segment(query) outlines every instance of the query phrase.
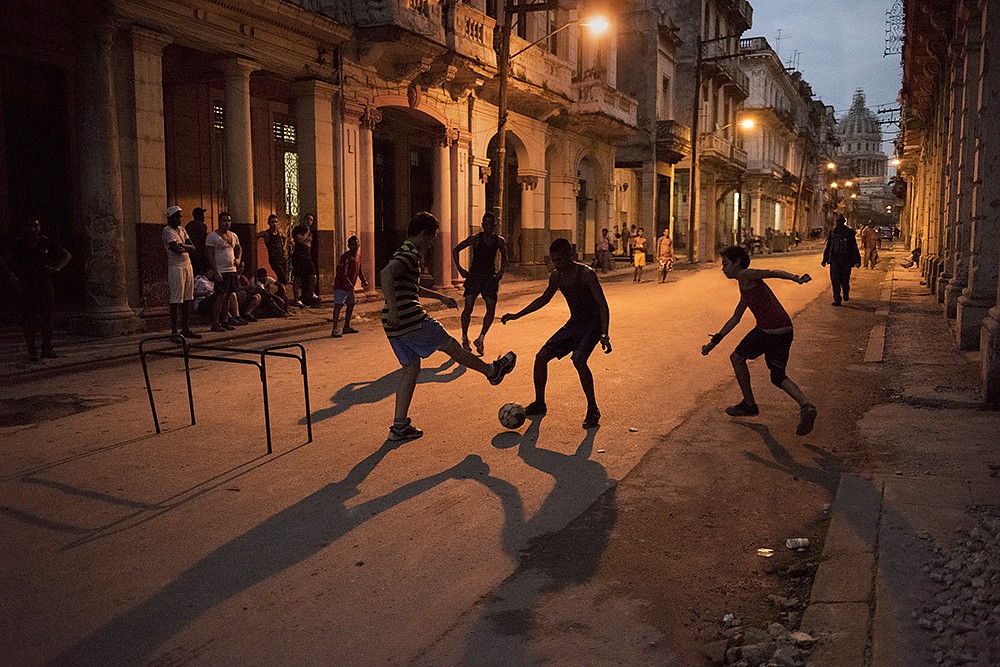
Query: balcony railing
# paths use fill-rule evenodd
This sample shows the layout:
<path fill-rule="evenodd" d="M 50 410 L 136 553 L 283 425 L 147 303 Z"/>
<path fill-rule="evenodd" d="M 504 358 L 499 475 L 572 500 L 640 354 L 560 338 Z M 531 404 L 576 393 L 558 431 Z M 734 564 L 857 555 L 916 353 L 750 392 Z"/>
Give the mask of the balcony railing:
<path fill-rule="evenodd" d="M 659 120 L 656 124 L 656 147 L 657 159 L 673 164 L 679 161 L 690 154 L 691 148 L 691 129 L 673 120 Z"/>
<path fill-rule="evenodd" d="M 444 23 L 442 13 L 443 3 L 432 0 L 382 0 L 378 3 L 367 0 L 304 0 L 299 4 L 324 14 L 344 24 L 360 28 L 393 26 L 425 37 L 441 44 L 445 44 Z"/>
<path fill-rule="evenodd" d="M 573 68 L 570 62 L 556 56 L 543 48 L 535 47 L 524 51 L 511 61 L 511 70 L 514 77 L 563 96 L 569 99 L 574 99 L 572 82 Z M 514 53 L 526 47 L 531 43 L 512 35 L 511 42 L 511 52 Z"/>
<path fill-rule="evenodd" d="M 709 62 L 704 63 L 710 72 L 714 69 L 715 73 L 721 76 L 743 93 L 744 97 L 748 96 L 750 88 L 748 75 L 740 68 L 738 50 L 734 52 L 732 44 L 728 41 L 710 42 L 704 45 L 701 57 Z M 736 42 L 735 37 L 732 42 Z"/>
<path fill-rule="evenodd" d="M 748 157 L 746 151 L 736 145 L 731 141 L 721 136 L 717 133 L 705 133 L 700 135 L 699 144 L 699 151 L 700 159 L 704 160 L 712 158 L 731 163 L 741 168 L 746 168 Z"/>
<path fill-rule="evenodd" d="M 493 48 L 493 37 L 496 20 L 464 3 L 456 3 L 445 11 L 445 30 L 448 47 L 461 55 L 493 67 L 497 65 L 496 54 Z"/>
<path fill-rule="evenodd" d="M 599 113 L 619 121 L 631 127 L 635 127 L 637 122 L 637 110 L 638 104 L 635 99 L 619 91 L 602 80 L 598 79 L 589 79 L 572 85 L 576 93 L 576 103 L 574 111 L 581 114 L 594 113 Z"/>

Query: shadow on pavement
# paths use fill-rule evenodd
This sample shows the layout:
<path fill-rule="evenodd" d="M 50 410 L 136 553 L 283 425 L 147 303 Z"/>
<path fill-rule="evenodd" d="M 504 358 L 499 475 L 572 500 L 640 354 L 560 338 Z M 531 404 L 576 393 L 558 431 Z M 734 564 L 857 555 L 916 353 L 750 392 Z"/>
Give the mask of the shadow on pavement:
<path fill-rule="evenodd" d="M 389 493 L 353 507 L 346 507 L 345 501 L 359 494 L 359 486 L 385 457 L 401 443 L 386 441 L 381 447 L 356 465 L 343 480 L 323 487 L 212 552 L 142 603 L 127 611 L 57 658 L 54 665 L 110 665 L 143 664 L 160 645 L 207 611 L 228 599 L 314 555 L 370 519 L 429 490 L 448 479 L 487 474 L 488 468 L 479 456 L 471 455 L 455 465 L 438 473 L 409 483 Z"/>
<path fill-rule="evenodd" d="M 806 444 L 802 446 L 814 454 L 815 467 L 799 463 L 785 447 L 779 443 L 764 424 L 741 422 L 733 422 L 742 427 L 746 428 L 758 434 L 772 455 L 773 460 L 767 460 L 751 452 L 744 452 L 744 457 L 750 461 L 785 473 L 790 476 L 807 481 L 827 490 L 832 497 L 836 492 L 843 466 L 839 458 L 822 448 Z"/>

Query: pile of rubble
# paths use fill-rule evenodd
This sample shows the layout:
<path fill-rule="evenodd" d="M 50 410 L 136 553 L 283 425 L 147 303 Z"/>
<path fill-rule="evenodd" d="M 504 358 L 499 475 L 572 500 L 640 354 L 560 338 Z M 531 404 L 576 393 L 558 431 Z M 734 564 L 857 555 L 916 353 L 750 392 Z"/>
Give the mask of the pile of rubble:
<path fill-rule="evenodd" d="M 725 665 L 735 667 L 800 667 L 806 664 L 811 650 L 815 642 L 814 638 L 806 633 L 798 631 L 790 631 L 780 623 L 774 622 L 765 630 L 757 627 L 736 625 L 721 632 L 724 638 L 701 647 L 703 655 L 711 661 L 713 665 Z M 728 625 L 739 621 L 728 614 L 725 621 Z"/>
<path fill-rule="evenodd" d="M 933 664 L 943 667 L 956 667 L 962 665 L 1000 665 L 1000 508 L 990 507 L 976 510 L 976 527 L 964 534 L 953 549 L 945 549 L 938 545 L 932 546 L 934 557 L 924 568 L 930 579 L 940 585 L 934 601 L 914 616 L 919 626 L 933 634 Z M 919 537 L 930 539 L 929 534 L 923 533 Z"/>

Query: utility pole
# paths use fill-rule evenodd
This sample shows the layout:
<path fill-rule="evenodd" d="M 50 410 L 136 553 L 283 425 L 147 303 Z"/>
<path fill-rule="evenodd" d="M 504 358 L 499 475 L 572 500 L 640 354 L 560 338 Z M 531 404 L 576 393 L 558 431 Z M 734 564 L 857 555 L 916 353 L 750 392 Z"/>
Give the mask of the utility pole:
<path fill-rule="evenodd" d="M 689 191 L 689 202 L 690 206 L 687 245 L 688 243 L 688 258 L 690 263 L 698 262 L 695 250 L 695 239 L 697 220 L 699 189 L 698 156 L 700 108 L 701 103 L 702 69 L 702 43 L 700 33 L 695 42 L 696 60 L 694 76 L 694 100 L 691 129 L 692 133 L 691 161 Z"/>
<path fill-rule="evenodd" d="M 499 87 L 498 114 L 498 126 L 497 131 L 498 145 L 497 184 L 496 191 L 495 212 L 501 237 L 508 238 L 509 232 L 504 214 L 505 193 L 506 185 L 506 130 L 508 111 L 508 92 L 510 37 L 512 26 L 511 19 L 513 15 L 512 6 L 503 3 L 500 32 L 500 46 L 498 67 Z"/>

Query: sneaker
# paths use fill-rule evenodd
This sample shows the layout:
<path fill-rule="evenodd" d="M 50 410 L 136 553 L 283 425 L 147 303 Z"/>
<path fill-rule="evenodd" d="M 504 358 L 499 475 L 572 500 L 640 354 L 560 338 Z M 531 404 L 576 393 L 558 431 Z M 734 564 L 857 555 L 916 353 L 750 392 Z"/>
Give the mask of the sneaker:
<path fill-rule="evenodd" d="M 232 324 L 227 322 L 223 322 L 222 324 L 221 322 L 221 327 L 226 330 L 229 331 L 235 330 L 236 328 L 237 327 Z"/>
<path fill-rule="evenodd" d="M 469 339 L 465 338 L 463 338 L 461 344 L 463 349 L 469 352 L 473 351 L 472 350 L 471 345 Z"/>
<path fill-rule="evenodd" d="M 525 413 L 527 417 L 544 416 L 547 412 L 547 407 L 545 403 L 536 401 L 533 401 L 525 407 Z"/>
<path fill-rule="evenodd" d="M 216 324 L 211 325 L 211 331 L 214 332 L 223 332 L 227 330 L 220 324 L 216 323 Z"/>
<path fill-rule="evenodd" d="M 759 414 L 759 407 L 755 404 L 751 405 L 746 403 L 745 401 L 741 401 L 740 403 L 726 408 L 725 413 L 730 416 L 738 417 L 747 416 L 755 416 Z"/>
<path fill-rule="evenodd" d="M 588 410 L 584 421 L 581 428 L 588 429 L 598 427 L 601 414 L 598 410 Z"/>
<path fill-rule="evenodd" d="M 237 326 L 245 326 L 249 323 L 241 317 L 233 317 L 230 321 L 231 324 Z"/>
<path fill-rule="evenodd" d="M 251 314 L 246 314 L 242 317 L 248 322 L 254 322 L 259 321 L 257 317 Z"/>
<path fill-rule="evenodd" d="M 477 354 L 480 356 L 484 356 L 484 340 L 482 336 L 478 337 L 473 343 L 476 349 Z"/>
<path fill-rule="evenodd" d="M 299 308 L 305 308 L 305 303 L 304 303 L 300 300 L 296 300 L 293 304 L 293 305 L 298 307 Z"/>
<path fill-rule="evenodd" d="M 339 332 L 335 330 L 334 329 L 331 333 L 331 337 L 334 338 L 341 338 L 342 336 L 343 335 Z"/>
<path fill-rule="evenodd" d="M 186 338 L 197 339 L 203 338 L 201 335 L 189 329 L 182 331 L 182 335 Z"/>
<path fill-rule="evenodd" d="M 516 364 L 516 354 L 510 350 L 509 352 L 498 358 L 493 364 L 494 369 L 492 375 L 487 377 L 491 385 L 499 385 L 502 381 L 505 375 L 512 371 Z"/>
<path fill-rule="evenodd" d="M 392 441 L 405 441 L 417 439 L 423 435 L 423 431 L 411 425 L 411 421 L 408 417 L 406 421 L 403 425 L 394 424 L 390 427 L 389 432 L 388 439 Z"/>
<path fill-rule="evenodd" d="M 342 331 L 343 334 L 355 334 L 359 333 L 359 330 L 357 330 L 351 327 L 347 326 L 345 326 Z"/>
<path fill-rule="evenodd" d="M 800 410 L 800 415 L 799 422 L 796 429 L 796 434 L 800 436 L 804 436 L 808 434 L 812 431 L 817 414 L 817 408 L 812 404 L 805 404 Z"/>
<path fill-rule="evenodd" d="M 833 301 L 831 305 L 837 307 L 841 306 L 841 301 L 837 300 L 835 301 Z"/>
<path fill-rule="evenodd" d="M 845 302 L 849 302 L 850 300 L 849 296 L 845 294 L 843 297 L 843 301 Z"/>

